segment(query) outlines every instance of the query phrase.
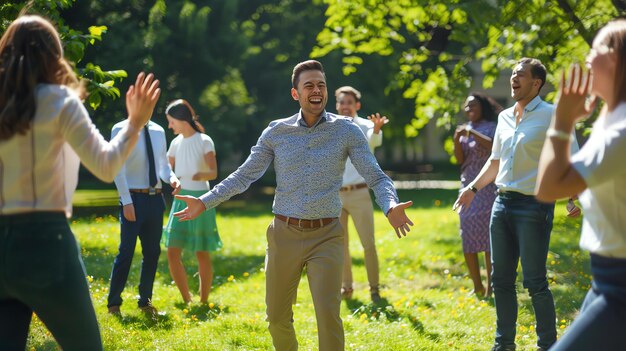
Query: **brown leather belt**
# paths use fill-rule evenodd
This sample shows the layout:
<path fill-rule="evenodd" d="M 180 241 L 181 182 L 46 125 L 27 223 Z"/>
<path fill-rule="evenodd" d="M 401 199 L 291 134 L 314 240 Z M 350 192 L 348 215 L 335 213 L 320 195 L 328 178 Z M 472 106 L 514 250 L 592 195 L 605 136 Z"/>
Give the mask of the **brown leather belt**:
<path fill-rule="evenodd" d="M 135 193 L 139 193 L 153 195 L 159 194 L 163 191 L 162 190 L 161 188 L 151 188 L 153 189 L 147 188 L 149 189 L 129 189 L 130 192 Z"/>
<path fill-rule="evenodd" d="M 335 217 L 333 218 L 329 218 L 311 219 L 313 220 L 306 219 L 302 219 L 284 216 L 279 214 L 275 214 L 276 218 L 291 225 L 304 229 L 313 229 L 320 228 L 329 224 L 334 220 L 338 218 Z"/>
<path fill-rule="evenodd" d="M 350 191 L 365 188 L 366 188 L 369 186 L 365 183 L 359 183 L 361 184 L 357 184 L 345 186 L 340 188 L 340 191 Z"/>

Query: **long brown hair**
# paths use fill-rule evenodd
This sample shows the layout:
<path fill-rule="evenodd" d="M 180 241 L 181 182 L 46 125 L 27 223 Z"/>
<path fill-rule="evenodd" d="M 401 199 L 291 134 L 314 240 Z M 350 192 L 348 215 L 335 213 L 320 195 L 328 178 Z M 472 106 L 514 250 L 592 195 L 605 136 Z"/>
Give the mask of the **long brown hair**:
<path fill-rule="evenodd" d="M 36 110 L 35 89 L 37 84 L 42 83 L 67 85 L 78 89 L 78 80 L 70 65 L 63 57 L 63 51 L 58 33 L 54 26 L 48 20 L 36 15 L 22 15 L 12 22 L 0 39 L 0 141 L 9 139 L 16 134 L 25 134 L 31 127 Z"/>

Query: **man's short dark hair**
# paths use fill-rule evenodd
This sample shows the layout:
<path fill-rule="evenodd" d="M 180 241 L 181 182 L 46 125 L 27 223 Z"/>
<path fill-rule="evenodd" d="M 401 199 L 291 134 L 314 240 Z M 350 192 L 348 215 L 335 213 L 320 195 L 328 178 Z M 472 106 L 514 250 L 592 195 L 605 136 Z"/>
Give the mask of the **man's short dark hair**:
<path fill-rule="evenodd" d="M 350 86 L 342 86 L 335 91 L 335 97 L 337 98 L 341 94 L 345 94 L 352 95 L 355 99 L 356 102 L 360 102 L 361 98 L 361 93 L 356 89 Z"/>
<path fill-rule="evenodd" d="M 539 89 L 539 92 L 544 85 L 545 85 L 547 73 L 546 67 L 542 63 L 540 60 L 533 58 L 525 58 L 519 59 L 518 64 L 528 64 L 531 68 L 531 74 L 534 79 L 541 79 L 542 83 Z"/>
<path fill-rule="evenodd" d="M 292 75 L 292 87 L 297 89 L 299 81 L 300 75 L 302 72 L 314 70 L 321 71 L 325 77 L 325 73 L 322 65 L 319 61 L 313 60 L 308 60 L 299 63 L 294 67 Z"/>

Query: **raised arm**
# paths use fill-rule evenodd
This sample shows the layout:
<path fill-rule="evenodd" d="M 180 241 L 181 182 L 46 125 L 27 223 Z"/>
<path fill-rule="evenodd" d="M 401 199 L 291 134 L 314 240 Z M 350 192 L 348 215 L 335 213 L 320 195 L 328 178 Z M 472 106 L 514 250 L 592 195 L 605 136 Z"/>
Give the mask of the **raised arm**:
<path fill-rule="evenodd" d="M 364 178 L 369 187 L 373 190 L 377 203 L 384 212 L 390 224 L 394 229 L 399 238 L 406 235 L 413 223 L 405 213 L 405 209 L 412 205 L 411 201 L 400 203 L 392 181 L 381 169 L 374 156 L 370 151 L 366 142 L 359 130 L 355 127 L 354 131 L 350 134 L 348 142 L 348 152 L 350 159 L 357 170 Z"/>
<path fill-rule="evenodd" d="M 566 74 L 564 70 L 559 87 L 558 99 L 551 126 L 547 133 L 547 138 L 544 144 L 539 163 L 537 183 L 535 190 L 537 199 L 543 201 L 552 201 L 578 194 L 586 189 L 587 185 L 582 177 L 572 166 L 570 159 L 570 144 L 572 132 L 576 122 L 590 114 L 595 106 L 595 100 L 590 105 L 586 105 L 586 98 L 589 92 L 590 72 L 583 74 L 582 70 L 577 64 L 570 67 L 570 80 L 566 82 Z"/>
<path fill-rule="evenodd" d="M 191 220 L 207 209 L 212 208 L 236 195 L 245 191 L 253 182 L 257 180 L 263 175 L 274 159 L 274 152 L 268 140 L 268 135 L 271 128 L 267 128 L 258 140 L 256 145 L 252 147 L 251 153 L 247 159 L 238 169 L 217 185 L 210 191 L 197 198 L 190 196 L 176 196 L 178 199 L 183 200 L 187 204 L 186 208 L 173 214 L 181 221 Z"/>
<path fill-rule="evenodd" d="M 111 182 L 122 166 L 138 139 L 138 135 L 142 128 L 149 119 L 160 94 L 159 83 L 151 74 L 147 75 L 140 73 L 137 77 L 135 84 L 130 87 L 126 95 L 126 103 L 128 114 L 128 125 L 120 131 L 110 142 L 106 141 L 89 118 L 87 111 L 77 97 L 69 101 L 60 119 L 61 129 L 65 139 L 80 158 L 85 167 L 103 181 Z"/>

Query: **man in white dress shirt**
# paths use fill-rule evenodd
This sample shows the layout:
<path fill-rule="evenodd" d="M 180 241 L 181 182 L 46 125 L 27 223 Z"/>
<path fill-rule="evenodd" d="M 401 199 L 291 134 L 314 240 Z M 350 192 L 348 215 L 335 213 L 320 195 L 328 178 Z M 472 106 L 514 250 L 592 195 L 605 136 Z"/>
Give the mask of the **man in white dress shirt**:
<path fill-rule="evenodd" d="M 138 236 L 141 243 L 143 258 L 139 286 L 139 294 L 138 307 L 153 319 L 156 315 L 157 310 L 151 304 L 154 280 L 160 251 L 160 242 L 163 224 L 163 215 L 165 208 L 161 179 L 172 185 L 176 194 L 180 189 L 180 183 L 170 167 L 166 154 L 166 141 L 164 129 L 156 123 L 149 121 L 140 134 L 137 144 L 115 179 L 115 183 L 120 197 L 121 210 L 120 217 L 120 239 L 119 252 L 115 259 L 111 275 L 109 292 L 107 305 L 109 313 L 119 315 L 122 302 L 121 294 L 126 284 Z M 129 122 L 125 120 L 114 125 L 111 135 L 112 139 Z"/>
<path fill-rule="evenodd" d="M 494 181 L 498 189 L 498 195 L 493 205 L 490 228 L 492 260 L 492 280 L 497 318 L 495 343 L 491 351 L 514 351 L 518 310 L 516 283 L 518 262 L 522 261 L 523 285 L 528 291 L 535 315 L 538 350 L 548 350 L 556 340 L 556 318 L 553 297 L 548 285 L 546 264 L 554 215 L 554 202 L 545 203 L 535 200 L 534 192 L 538 171 L 539 158 L 551 120 L 554 109 L 552 105 L 542 100 L 538 93 L 546 81 L 546 68 L 538 59 L 522 58 L 514 68 L 510 80 L 512 98 L 516 101 L 515 105 L 501 112 L 498 118 L 498 125 L 495 133 L 491 156 L 475 179 L 462 190 L 454 206 L 461 211 L 470 206 L 476 192 Z M 573 151 L 579 150 L 573 135 L 571 146 Z"/>
<path fill-rule="evenodd" d="M 370 289 L 371 300 L 376 303 L 381 299 L 379 291 L 379 267 L 374 234 L 374 227 L 373 206 L 367 185 L 364 178 L 357 171 L 349 158 L 346 163 L 340 195 L 342 206 L 340 221 L 344 229 L 344 258 L 342 287 L 341 292 L 344 299 L 351 299 L 353 292 L 352 264 L 349 249 L 348 216 L 351 216 L 364 250 L 364 258 Z M 353 121 L 362 131 L 366 137 L 371 151 L 382 144 L 382 126 L 388 122 L 387 118 L 377 113 L 369 116 L 369 120 L 358 116 L 357 112 L 361 107 L 361 92 L 350 86 L 343 86 L 335 91 L 336 103 L 336 108 L 339 114 L 350 117 Z"/>

